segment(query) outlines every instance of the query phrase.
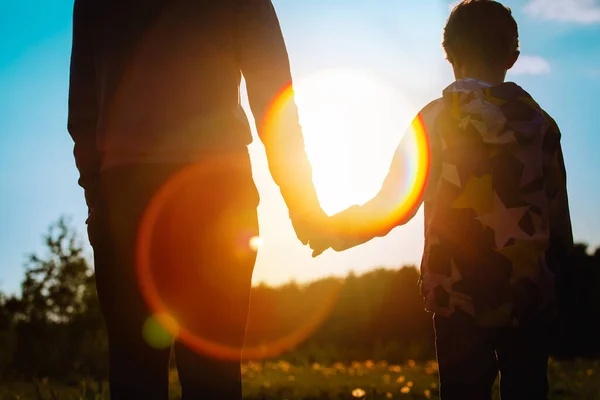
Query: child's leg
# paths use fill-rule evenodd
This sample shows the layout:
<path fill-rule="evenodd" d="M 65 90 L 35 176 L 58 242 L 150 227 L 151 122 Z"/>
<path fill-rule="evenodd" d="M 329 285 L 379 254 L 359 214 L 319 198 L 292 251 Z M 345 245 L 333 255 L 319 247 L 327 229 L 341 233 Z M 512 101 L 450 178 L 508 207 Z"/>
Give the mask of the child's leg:
<path fill-rule="evenodd" d="M 548 385 L 547 376 L 547 370 L 550 342 L 549 337 L 551 333 L 540 324 L 526 327 L 500 330 L 497 346 L 497 352 L 500 371 L 500 380 L 501 396 L 503 400 L 547 400 Z"/>
<path fill-rule="evenodd" d="M 476 326 L 472 317 L 462 312 L 456 312 L 452 317 L 445 318 L 438 315 L 434 315 L 434 325 L 436 336 L 436 350 L 439 367 L 440 385 L 440 400 L 490 400 L 492 387 L 497 375 L 497 361 L 494 349 L 487 331 Z"/>

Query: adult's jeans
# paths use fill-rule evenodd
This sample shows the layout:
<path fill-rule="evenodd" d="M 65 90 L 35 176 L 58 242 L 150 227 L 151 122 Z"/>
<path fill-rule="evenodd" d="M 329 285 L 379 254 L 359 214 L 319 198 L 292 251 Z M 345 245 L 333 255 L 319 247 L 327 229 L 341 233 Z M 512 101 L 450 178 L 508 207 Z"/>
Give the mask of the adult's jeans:
<path fill-rule="evenodd" d="M 257 254 L 251 245 L 251 239 L 259 234 L 257 216 L 258 194 L 253 181 L 248 151 L 234 154 L 213 156 L 194 164 L 151 164 L 114 166 L 101 174 L 100 196 L 89 222 L 88 230 L 94 253 L 96 284 L 101 307 L 108 331 L 111 400 L 146 399 L 168 399 L 168 371 L 170 344 L 161 343 L 161 332 L 153 318 L 156 312 L 168 313 L 175 322 L 173 334 L 187 332 L 187 340 L 175 336 L 174 351 L 184 399 L 208 399 L 237 400 L 242 398 L 240 363 L 248 313 L 252 274 Z M 219 346 L 234 350 L 226 356 L 217 350 Z M 195 339 L 210 345 L 197 347 Z"/>

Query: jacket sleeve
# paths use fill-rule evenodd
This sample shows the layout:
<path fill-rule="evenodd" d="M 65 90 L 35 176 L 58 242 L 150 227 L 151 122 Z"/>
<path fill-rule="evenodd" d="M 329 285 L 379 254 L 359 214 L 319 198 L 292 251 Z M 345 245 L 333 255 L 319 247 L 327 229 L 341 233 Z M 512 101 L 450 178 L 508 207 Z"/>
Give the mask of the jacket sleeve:
<path fill-rule="evenodd" d="M 261 141 L 264 145 L 271 175 L 279 188 L 292 218 L 321 210 L 312 178 L 312 169 L 305 150 L 305 144 L 293 95 L 291 71 L 286 47 L 275 10 L 270 0 L 237 0 L 236 23 L 237 55 L 241 70 L 246 82 L 250 106 L 256 122 L 257 131 Z"/>
<path fill-rule="evenodd" d="M 545 137 L 544 149 L 546 158 L 544 175 L 546 195 L 548 202 L 548 209 L 550 240 L 547 256 L 547 261 L 550 268 L 556 272 L 560 272 L 569 263 L 569 259 L 573 245 L 573 237 L 567 190 L 567 177 L 561 143 L 561 135 L 556 123 L 552 121 L 551 126 Z"/>
<path fill-rule="evenodd" d="M 98 109 L 92 44 L 88 30 L 89 24 L 88 16 L 85 10 L 87 0 L 75 0 L 73 14 L 73 30 L 69 88 L 67 129 L 74 142 L 74 155 L 77 168 L 79 172 L 79 185 L 84 189 L 86 202 L 90 210 L 94 207 L 97 195 L 101 160 L 96 141 L 96 132 Z"/>

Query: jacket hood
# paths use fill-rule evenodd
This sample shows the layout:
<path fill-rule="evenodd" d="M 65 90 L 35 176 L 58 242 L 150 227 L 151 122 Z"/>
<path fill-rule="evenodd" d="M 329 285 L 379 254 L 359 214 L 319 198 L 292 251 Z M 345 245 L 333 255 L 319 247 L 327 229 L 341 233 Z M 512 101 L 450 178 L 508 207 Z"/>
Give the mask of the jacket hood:
<path fill-rule="evenodd" d="M 454 82 L 443 91 L 443 99 L 449 110 L 452 120 L 457 123 L 461 130 L 479 133 L 485 143 L 499 145 L 512 143 L 516 141 L 526 141 L 543 130 L 546 120 L 542 109 L 524 89 L 512 82 L 506 82 L 496 86 L 492 86 L 484 82 L 473 79 L 462 79 Z"/>

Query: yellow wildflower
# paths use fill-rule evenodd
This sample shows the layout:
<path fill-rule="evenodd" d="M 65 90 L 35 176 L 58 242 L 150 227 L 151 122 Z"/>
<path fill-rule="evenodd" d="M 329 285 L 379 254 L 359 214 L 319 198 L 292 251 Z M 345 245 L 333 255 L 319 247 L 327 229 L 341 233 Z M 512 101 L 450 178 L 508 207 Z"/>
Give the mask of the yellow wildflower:
<path fill-rule="evenodd" d="M 402 369 L 401 366 L 397 365 L 392 365 L 388 368 L 390 372 L 399 373 L 403 370 Z"/>

